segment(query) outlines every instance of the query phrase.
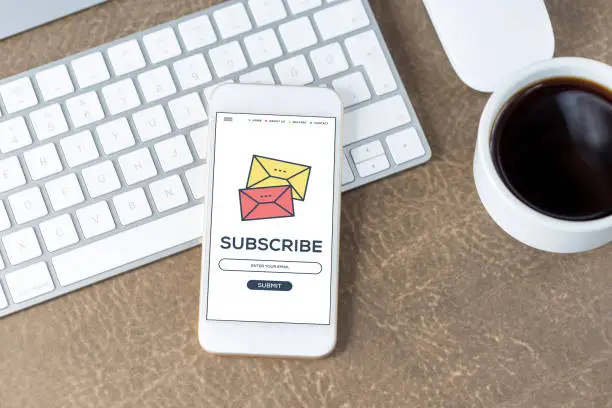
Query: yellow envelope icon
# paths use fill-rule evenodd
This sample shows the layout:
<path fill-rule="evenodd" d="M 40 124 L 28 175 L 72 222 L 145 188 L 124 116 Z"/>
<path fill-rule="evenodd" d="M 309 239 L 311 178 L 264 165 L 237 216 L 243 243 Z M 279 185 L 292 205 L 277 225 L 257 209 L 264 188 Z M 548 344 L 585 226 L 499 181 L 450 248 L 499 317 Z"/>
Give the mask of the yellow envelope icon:
<path fill-rule="evenodd" d="M 303 165 L 275 159 L 255 155 L 253 158 L 247 183 L 247 188 L 271 187 L 284 186 L 288 185 L 291 186 L 293 199 L 304 201 L 311 171 L 311 167 Z"/>

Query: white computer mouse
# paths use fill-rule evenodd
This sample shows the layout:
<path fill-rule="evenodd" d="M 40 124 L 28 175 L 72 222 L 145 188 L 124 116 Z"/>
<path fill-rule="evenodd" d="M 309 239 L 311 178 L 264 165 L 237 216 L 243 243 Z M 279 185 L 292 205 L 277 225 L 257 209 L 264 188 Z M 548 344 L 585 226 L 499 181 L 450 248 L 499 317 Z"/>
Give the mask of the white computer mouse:
<path fill-rule="evenodd" d="M 550 18 L 543 0 L 423 0 L 439 37 L 451 63 L 461 80 L 474 89 L 485 92 L 492 92 L 504 78 L 535 62 L 552 58 L 555 46 L 554 34 Z"/>

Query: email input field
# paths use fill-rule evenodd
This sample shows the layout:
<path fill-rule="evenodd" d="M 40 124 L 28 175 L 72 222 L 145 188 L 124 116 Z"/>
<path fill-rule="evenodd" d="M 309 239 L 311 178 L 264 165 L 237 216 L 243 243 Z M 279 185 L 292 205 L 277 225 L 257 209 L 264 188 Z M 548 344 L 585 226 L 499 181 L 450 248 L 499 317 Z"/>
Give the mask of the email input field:
<path fill-rule="evenodd" d="M 313 262 L 278 261 L 264 260 L 236 259 L 222 259 L 219 263 L 219 268 L 225 271 L 240 272 L 256 272 L 279 273 L 302 274 L 318 274 L 322 272 L 322 267 L 319 263 Z"/>

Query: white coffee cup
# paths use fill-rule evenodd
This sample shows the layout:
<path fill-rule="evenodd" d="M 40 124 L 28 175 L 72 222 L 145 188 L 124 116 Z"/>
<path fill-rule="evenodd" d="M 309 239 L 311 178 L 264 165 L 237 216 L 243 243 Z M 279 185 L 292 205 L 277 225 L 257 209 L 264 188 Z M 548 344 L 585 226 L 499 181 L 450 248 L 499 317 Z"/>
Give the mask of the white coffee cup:
<path fill-rule="evenodd" d="M 582 58 L 556 58 L 537 63 L 523 70 L 504 81 L 492 95 L 485 108 L 480 123 L 474 161 L 474 174 L 477 191 L 484 206 L 495 222 L 512 237 L 530 246 L 541 250 L 560 253 L 572 253 L 594 249 L 612 241 L 612 216 L 588 221 L 567 221 L 545 215 L 526 205 L 513 194 L 504 183 L 494 165 L 491 149 L 492 132 L 495 121 L 507 102 L 520 91 L 536 83 L 555 77 L 571 77 L 584 79 L 612 90 L 612 66 L 596 61 Z"/>

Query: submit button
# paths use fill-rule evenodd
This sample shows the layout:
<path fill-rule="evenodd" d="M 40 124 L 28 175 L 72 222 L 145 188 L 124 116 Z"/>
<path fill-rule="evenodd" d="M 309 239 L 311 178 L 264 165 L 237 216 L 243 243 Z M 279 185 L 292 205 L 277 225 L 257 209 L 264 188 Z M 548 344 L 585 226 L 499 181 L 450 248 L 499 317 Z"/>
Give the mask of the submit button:
<path fill-rule="evenodd" d="M 289 291 L 293 288 L 291 282 L 285 281 L 277 281 L 255 280 L 251 280 L 247 282 L 247 287 L 252 290 L 275 291 Z"/>

